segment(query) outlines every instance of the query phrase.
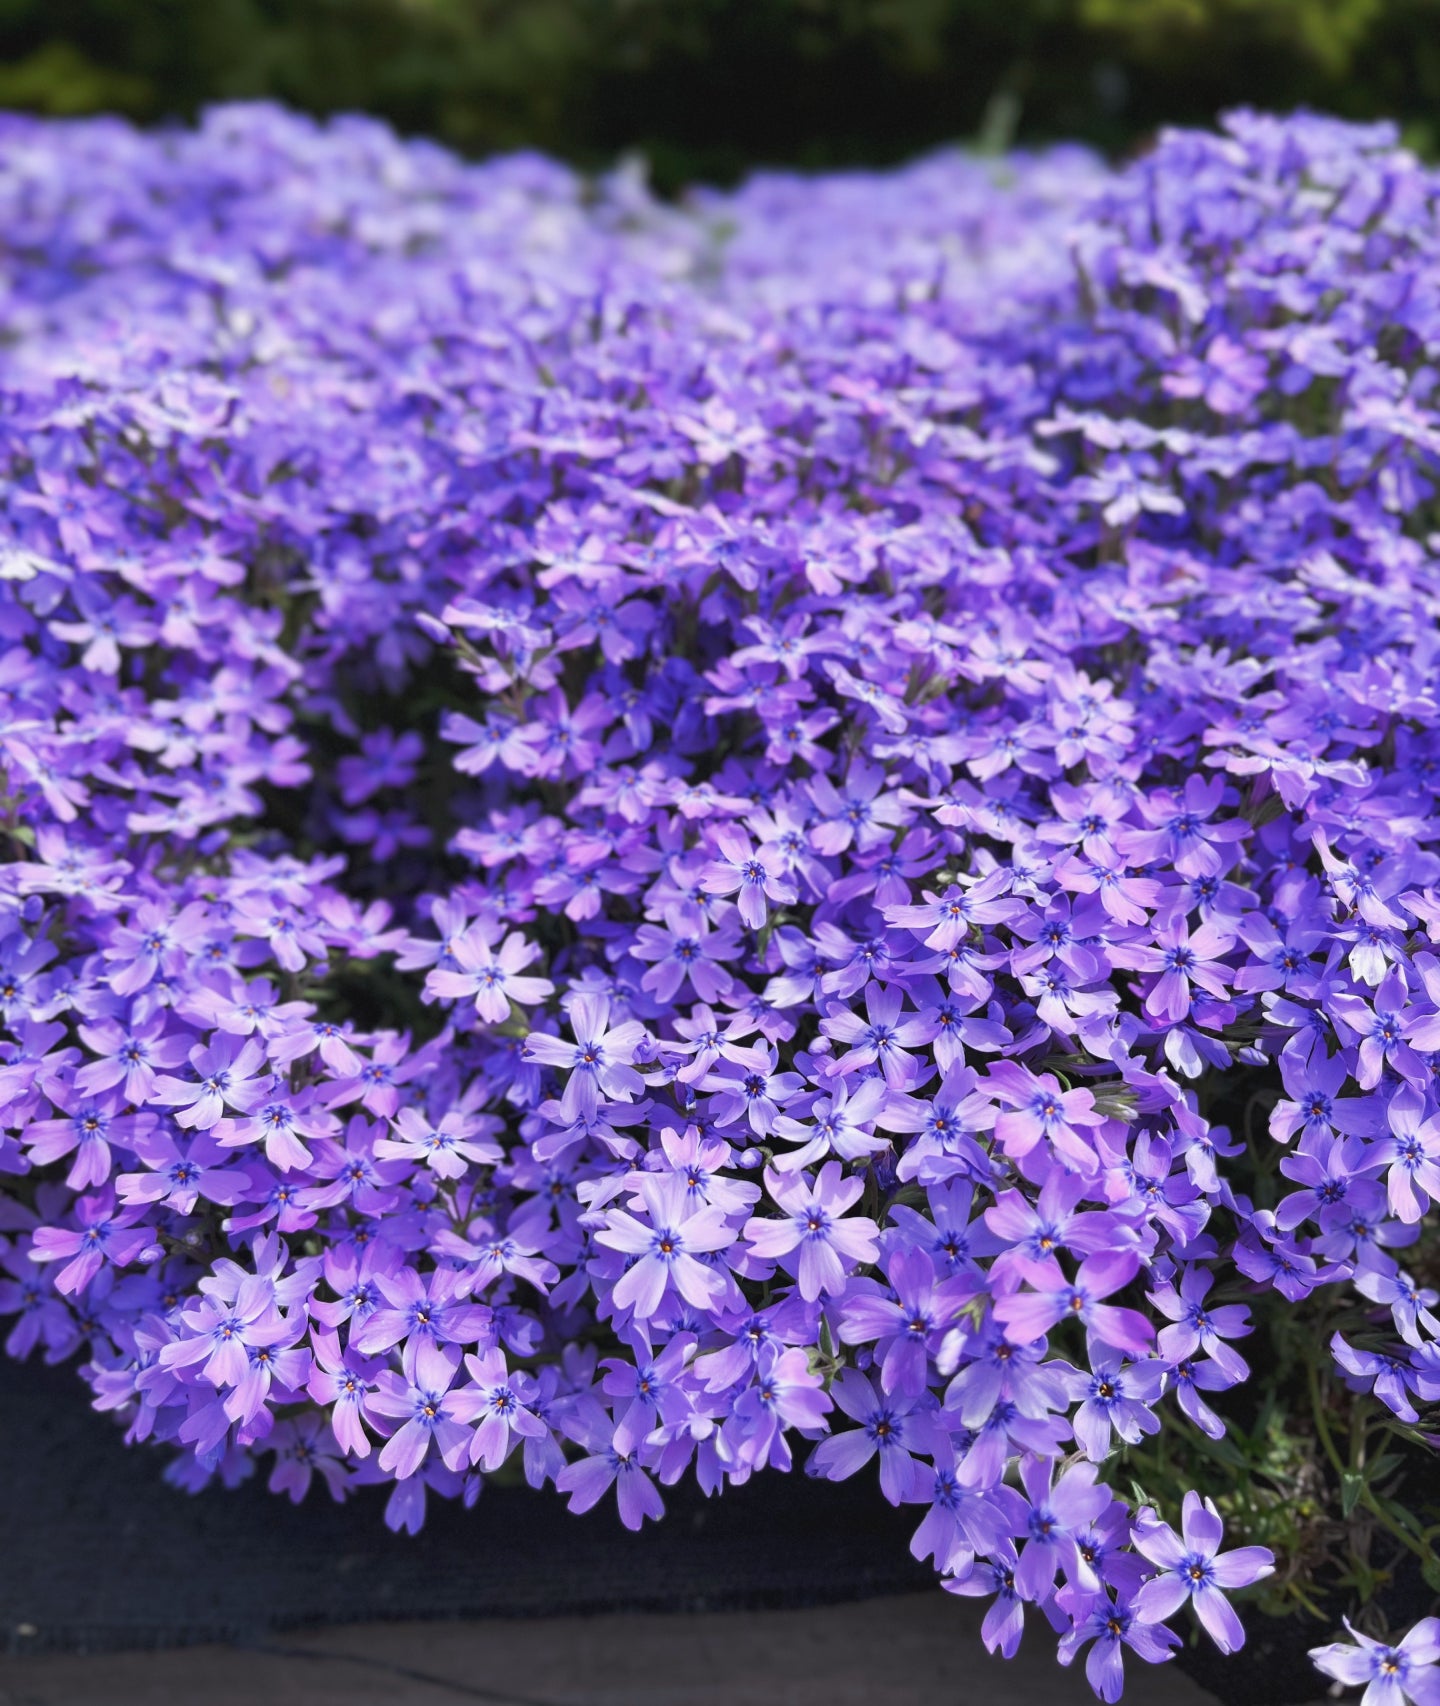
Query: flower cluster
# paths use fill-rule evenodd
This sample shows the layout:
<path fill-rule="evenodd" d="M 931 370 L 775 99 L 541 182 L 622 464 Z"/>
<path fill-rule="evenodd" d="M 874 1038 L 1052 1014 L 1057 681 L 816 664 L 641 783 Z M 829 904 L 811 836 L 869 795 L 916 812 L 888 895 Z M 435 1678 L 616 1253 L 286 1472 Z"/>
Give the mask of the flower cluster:
<path fill-rule="evenodd" d="M 269 1469 L 277 1491 L 387 1482 L 392 1526 L 508 1472 L 640 1525 L 685 1474 L 713 1493 L 762 1469 L 874 1475 L 951 1591 L 989 1597 L 985 1640 L 1011 1654 L 1031 1610 L 1114 1701 L 1123 1657 L 1169 1658 L 1182 1607 L 1228 1652 L 1245 1637 L 1226 1595 L 1272 1570 L 1197 1492 L 1163 1515 L 1135 1495 L 1125 1456 L 1165 1426 L 1221 1437 L 1255 1298 L 1344 1287 L 1366 1324 L 1333 1345 L 1339 1375 L 1405 1426 L 1440 1397 L 1440 1314 L 1414 1263 L 1440 1185 L 1440 573 L 1440 183 L 1382 129 L 1236 114 L 1221 135 L 1173 134 L 1119 174 L 1071 151 L 995 164 L 945 155 L 886 178 L 770 178 L 663 207 L 625 172 L 593 185 L 534 157 L 473 166 L 373 125 L 236 106 L 181 134 L 5 119 L 0 290 L 0 836 L 0 1297 L 10 1354 L 70 1358 L 131 1439 L 166 1443 L 183 1486 Z"/>

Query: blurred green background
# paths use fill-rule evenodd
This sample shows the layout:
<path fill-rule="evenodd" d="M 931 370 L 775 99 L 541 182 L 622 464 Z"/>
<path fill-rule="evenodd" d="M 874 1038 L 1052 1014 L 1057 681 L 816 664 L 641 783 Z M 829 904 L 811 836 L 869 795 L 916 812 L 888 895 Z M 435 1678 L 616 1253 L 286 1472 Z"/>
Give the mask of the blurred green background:
<path fill-rule="evenodd" d="M 757 162 L 823 166 L 894 160 L 958 136 L 1000 145 L 1069 135 L 1121 152 L 1163 122 L 1204 122 L 1227 104 L 1310 105 L 1353 116 L 1394 116 L 1424 152 L 1440 144 L 1440 0 L 0 0 L 0 105 L 60 115 L 115 110 L 148 122 L 189 115 L 215 99 L 269 96 L 314 112 L 363 109 L 474 154 L 528 145 L 592 166 L 631 148 L 644 151 L 662 188 L 697 178 L 727 180 Z"/>

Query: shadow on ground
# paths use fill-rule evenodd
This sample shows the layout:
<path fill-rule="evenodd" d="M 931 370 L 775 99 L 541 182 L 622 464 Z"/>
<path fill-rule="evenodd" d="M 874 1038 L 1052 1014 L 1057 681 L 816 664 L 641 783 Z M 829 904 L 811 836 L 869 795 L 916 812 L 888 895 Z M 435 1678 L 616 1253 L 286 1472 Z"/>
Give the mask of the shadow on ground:
<path fill-rule="evenodd" d="M 692 1487 L 667 1490 L 668 1518 L 637 1536 L 621 1527 L 611 1502 L 578 1519 L 553 1492 L 490 1487 L 471 1512 L 433 1499 L 422 1536 L 393 1535 L 383 1526 L 384 1491 L 364 1488 L 344 1505 L 335 1505 L 318 1483 L 300 1507 L 267 1492 L 259 1478 L 233 1491 L 215 1487 L 193 1497 L 163 1483 L 161 1452 L 125 1446 L 114 1423 L 90 1409 L 73 1371 L 0 1360 L 0 1489 L 10 1543 L 0 1548 L 0 1615 L 9 1652 L 106 1651 L 217 1641 L 256 1641 L 298 1627 L 382 1619 L 516 1617 L 625 1610 L 803 1606 L 934 1587 L 934 1574 L 909 1556 L 908 1541 L 920 1513 L 886 1506 L 870 1473 L 836 1486 L 769 1474 L 708 1501 Z M 16 1536 L 45 1537 L 39 1545 L 16 1546 Z"/>

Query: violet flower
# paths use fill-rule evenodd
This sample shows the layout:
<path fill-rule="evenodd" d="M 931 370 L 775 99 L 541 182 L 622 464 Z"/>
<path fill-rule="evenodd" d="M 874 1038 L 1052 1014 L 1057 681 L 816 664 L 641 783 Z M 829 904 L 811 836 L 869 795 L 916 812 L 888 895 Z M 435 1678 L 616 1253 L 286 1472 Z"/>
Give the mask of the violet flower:
<path fill-rule="evenodd" d="M 1161 1570 L 1141 1587 L 1134 1602 L 1136 1614 L 1144 1621 L 1159 1623 L 1190 1600 L 1200 1621 L 1222 1652 L 1233 1652 L 1244 1644 L 1245 1631 L 1223 1592 L 1247 1586 L 1273 1573 L 1273 1555 L 1264 1547 L 1248 1546 L 1222 1553 L 1218 1551 L 1225 1527 L 1212 1502 L 1191 1491 L 1184 1497 L 1181 1537 L 1146 1508 L 1138 1512 L 1131 1526 L 1136 1548 Z"/>
<path fill-rule="evenodd" d="M 1431 1617 L 1418 1621 L 1397 1644 L 1387 1644 L 1353 1629 L 1347 1620 L 1346 1627 L 1354 1644 L 1335 1643 L 1309 1650 L 1312 1662 L 1324 1674 L 1348 1686 L 1366 1685 L 1359 1706 L 1436 1706 L 1440 1696 L 1440 1620 Z"/>

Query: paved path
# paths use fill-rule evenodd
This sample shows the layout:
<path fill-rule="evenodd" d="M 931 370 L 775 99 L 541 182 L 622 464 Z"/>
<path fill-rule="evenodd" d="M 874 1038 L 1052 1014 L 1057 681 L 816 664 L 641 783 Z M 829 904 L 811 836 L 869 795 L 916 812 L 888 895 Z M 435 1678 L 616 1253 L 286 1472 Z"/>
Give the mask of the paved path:
<path fill-rule="evenodd" d="M 627 1615 L 454 1623 L 372 1623 L 293 1635 L 251 1648 L 208 1646 L 154 1653 L 0 1657 L 0 1706 L 459 1706 L 467 1700 L 493 1706 L 1080 1706 L 1094 1701 L 1079 1668 L 1059 1669 L 1048 1629 L 1032 1629 L 1014 1662 L 990 1659 L 978 1642 L 976 1608 L 937 1591 L 806 1610 Z M 1126 1706 L 1214 1706 L 1214 1701 L 1174 1667 L 1127 1666 Z"/>

